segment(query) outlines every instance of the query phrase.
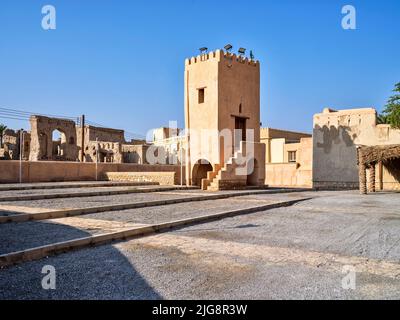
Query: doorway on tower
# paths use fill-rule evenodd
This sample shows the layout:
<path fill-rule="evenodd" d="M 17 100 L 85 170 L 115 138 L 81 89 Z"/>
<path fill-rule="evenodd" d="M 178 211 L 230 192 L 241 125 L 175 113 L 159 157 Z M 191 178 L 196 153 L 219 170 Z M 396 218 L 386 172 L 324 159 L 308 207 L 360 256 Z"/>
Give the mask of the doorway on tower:
<path fill-rule="evenodd" d="M 234 151 L 236 151 L 240 149 L 240 142 L 242 141 L 246 141 L 246 118 L 242 117 L 239 117 L 235 116 L 235 123 L 234 142 Z"/>

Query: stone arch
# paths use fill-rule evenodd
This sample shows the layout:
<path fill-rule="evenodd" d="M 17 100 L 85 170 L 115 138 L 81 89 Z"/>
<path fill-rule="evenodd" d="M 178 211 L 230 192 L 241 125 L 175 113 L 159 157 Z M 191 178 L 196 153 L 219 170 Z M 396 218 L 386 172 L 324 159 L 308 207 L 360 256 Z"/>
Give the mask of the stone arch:
<path fill-rule="evenodd" d="M 207 178 L 207 172 L 212 171 L 213 171 L 213 168 L 211 164 L 208 160 L 204 159 L 199 159 L 194 165 L 192 171 L 192 185 L 201 186 L 201 180 L 205 178 Z"/>
<path fill-rule="evenodd" d="M 67 146 L 67 140 L 66 135 L 62 129 L 56 128 L 52 131 L 51 135 L 52 145 L 52 160 L 64 160 L 65 154 L 66 156 Z"/>
<path fill-rule="evenodd" d="M 76 126 L 74 121 L 70 120 L 46 117 L 34 115 L 30 117 L 31 133 L 30 153 L 29 158 L 31 161 L 46 160 L 59 160 L 76 161 L 78 158 L 78 148 L 76 143 L 77 141 Z M 52 135 L 56 129 L 64 135 L 60 144 L 56 143 L 54 147 Z M 58 151 L 60 149 L 61 158 Z"/>

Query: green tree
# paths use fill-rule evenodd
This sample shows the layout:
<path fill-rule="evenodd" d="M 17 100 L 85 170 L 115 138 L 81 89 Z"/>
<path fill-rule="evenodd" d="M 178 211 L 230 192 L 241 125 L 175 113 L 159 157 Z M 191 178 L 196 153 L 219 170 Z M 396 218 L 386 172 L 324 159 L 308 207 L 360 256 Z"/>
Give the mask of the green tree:
<path fill-rule="evenodd" d="M 387 118 L 386 116 L 382 114 L 378 114 L 377 117 L 377 123 L 380 124 L 387 124 L 388 122 Z"/>
<path fill-rule="evenodd" d="M 7 128 L 8 127 L 0 123 L 0 147 L 4 146 L 3 145 L 3 135 L 5 131 Z"/>
<path fill-rule="evenodd" d="M 382 114 L 382 115 L 379 116 L 384 118 L 385 122 L 389 124 L 394 128 L 400 129 L 400 82 L 395 85 L 395 89 L 392 91 L 396 93 L 395 94 L 389 98 L 389 99 Z"/>

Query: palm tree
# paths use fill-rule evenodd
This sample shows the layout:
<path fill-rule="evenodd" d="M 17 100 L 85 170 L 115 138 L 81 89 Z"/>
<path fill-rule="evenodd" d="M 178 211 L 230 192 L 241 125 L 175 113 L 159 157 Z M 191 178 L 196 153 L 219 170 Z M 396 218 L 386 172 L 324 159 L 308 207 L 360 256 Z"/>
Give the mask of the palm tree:
<path fill-rule="evenodd" d="M 3 145 L 3 135 L 5 131 L 7 128 L 8 127 L 0 123 L 0 149 Z"/>
<path fill-rule="evenodd" d="M 382 114 L 378 114 L 377 117 L 377 124 L 386 124 L 388 123 L 387 116 L 386 116 Z"/>

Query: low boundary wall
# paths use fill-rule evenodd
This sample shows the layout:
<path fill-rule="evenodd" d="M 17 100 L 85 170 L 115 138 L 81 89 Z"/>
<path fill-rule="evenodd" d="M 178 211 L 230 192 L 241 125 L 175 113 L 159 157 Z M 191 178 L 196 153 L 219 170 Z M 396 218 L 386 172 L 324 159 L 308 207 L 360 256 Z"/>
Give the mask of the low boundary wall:
<path fill-rule="evenodd" d="M 266 175 L 265 184 L 269 186 L 275 187 L 279 186 L 292 187 L 305 187 L 312 188 L 312 170 L 309 168 L 303 169 L 301 166 L 299 169 L 297 163 L 267 163 L 266 166 Z"/>
<path fill-rule="evenodd" d="M 175 172 L 169 172 L 106 172 L 104 175 L 104 180 L 113 181 L 128 182 L 126 181 L 133 182 L 151 182 L 158 183 L 161 185 L 172 185 L 177 184 L 175 181 Z"/>
<path fill-rule="evenodd" d="M 26 183 L 39 182 L 77 181 L 92 181 L 96 180 L 96 163 L 88 163 L 59 161 L 22 161 L 22 182 Z M 106 172 L 175 172 L 175 184 L 181 184 L 181 167 L 178 165 L 159 165 L 135 164 L 97 163 L 97 176 L 100 181 Z M 18 183 L 20 175 L 20 162 L 11 160 L 2 160 L 0 163 L 0 183 Z M 183 183 L 185 183 L 185 178 L 183 173 Z M 184 166 L 182 172 L 185 173 Z"/>

